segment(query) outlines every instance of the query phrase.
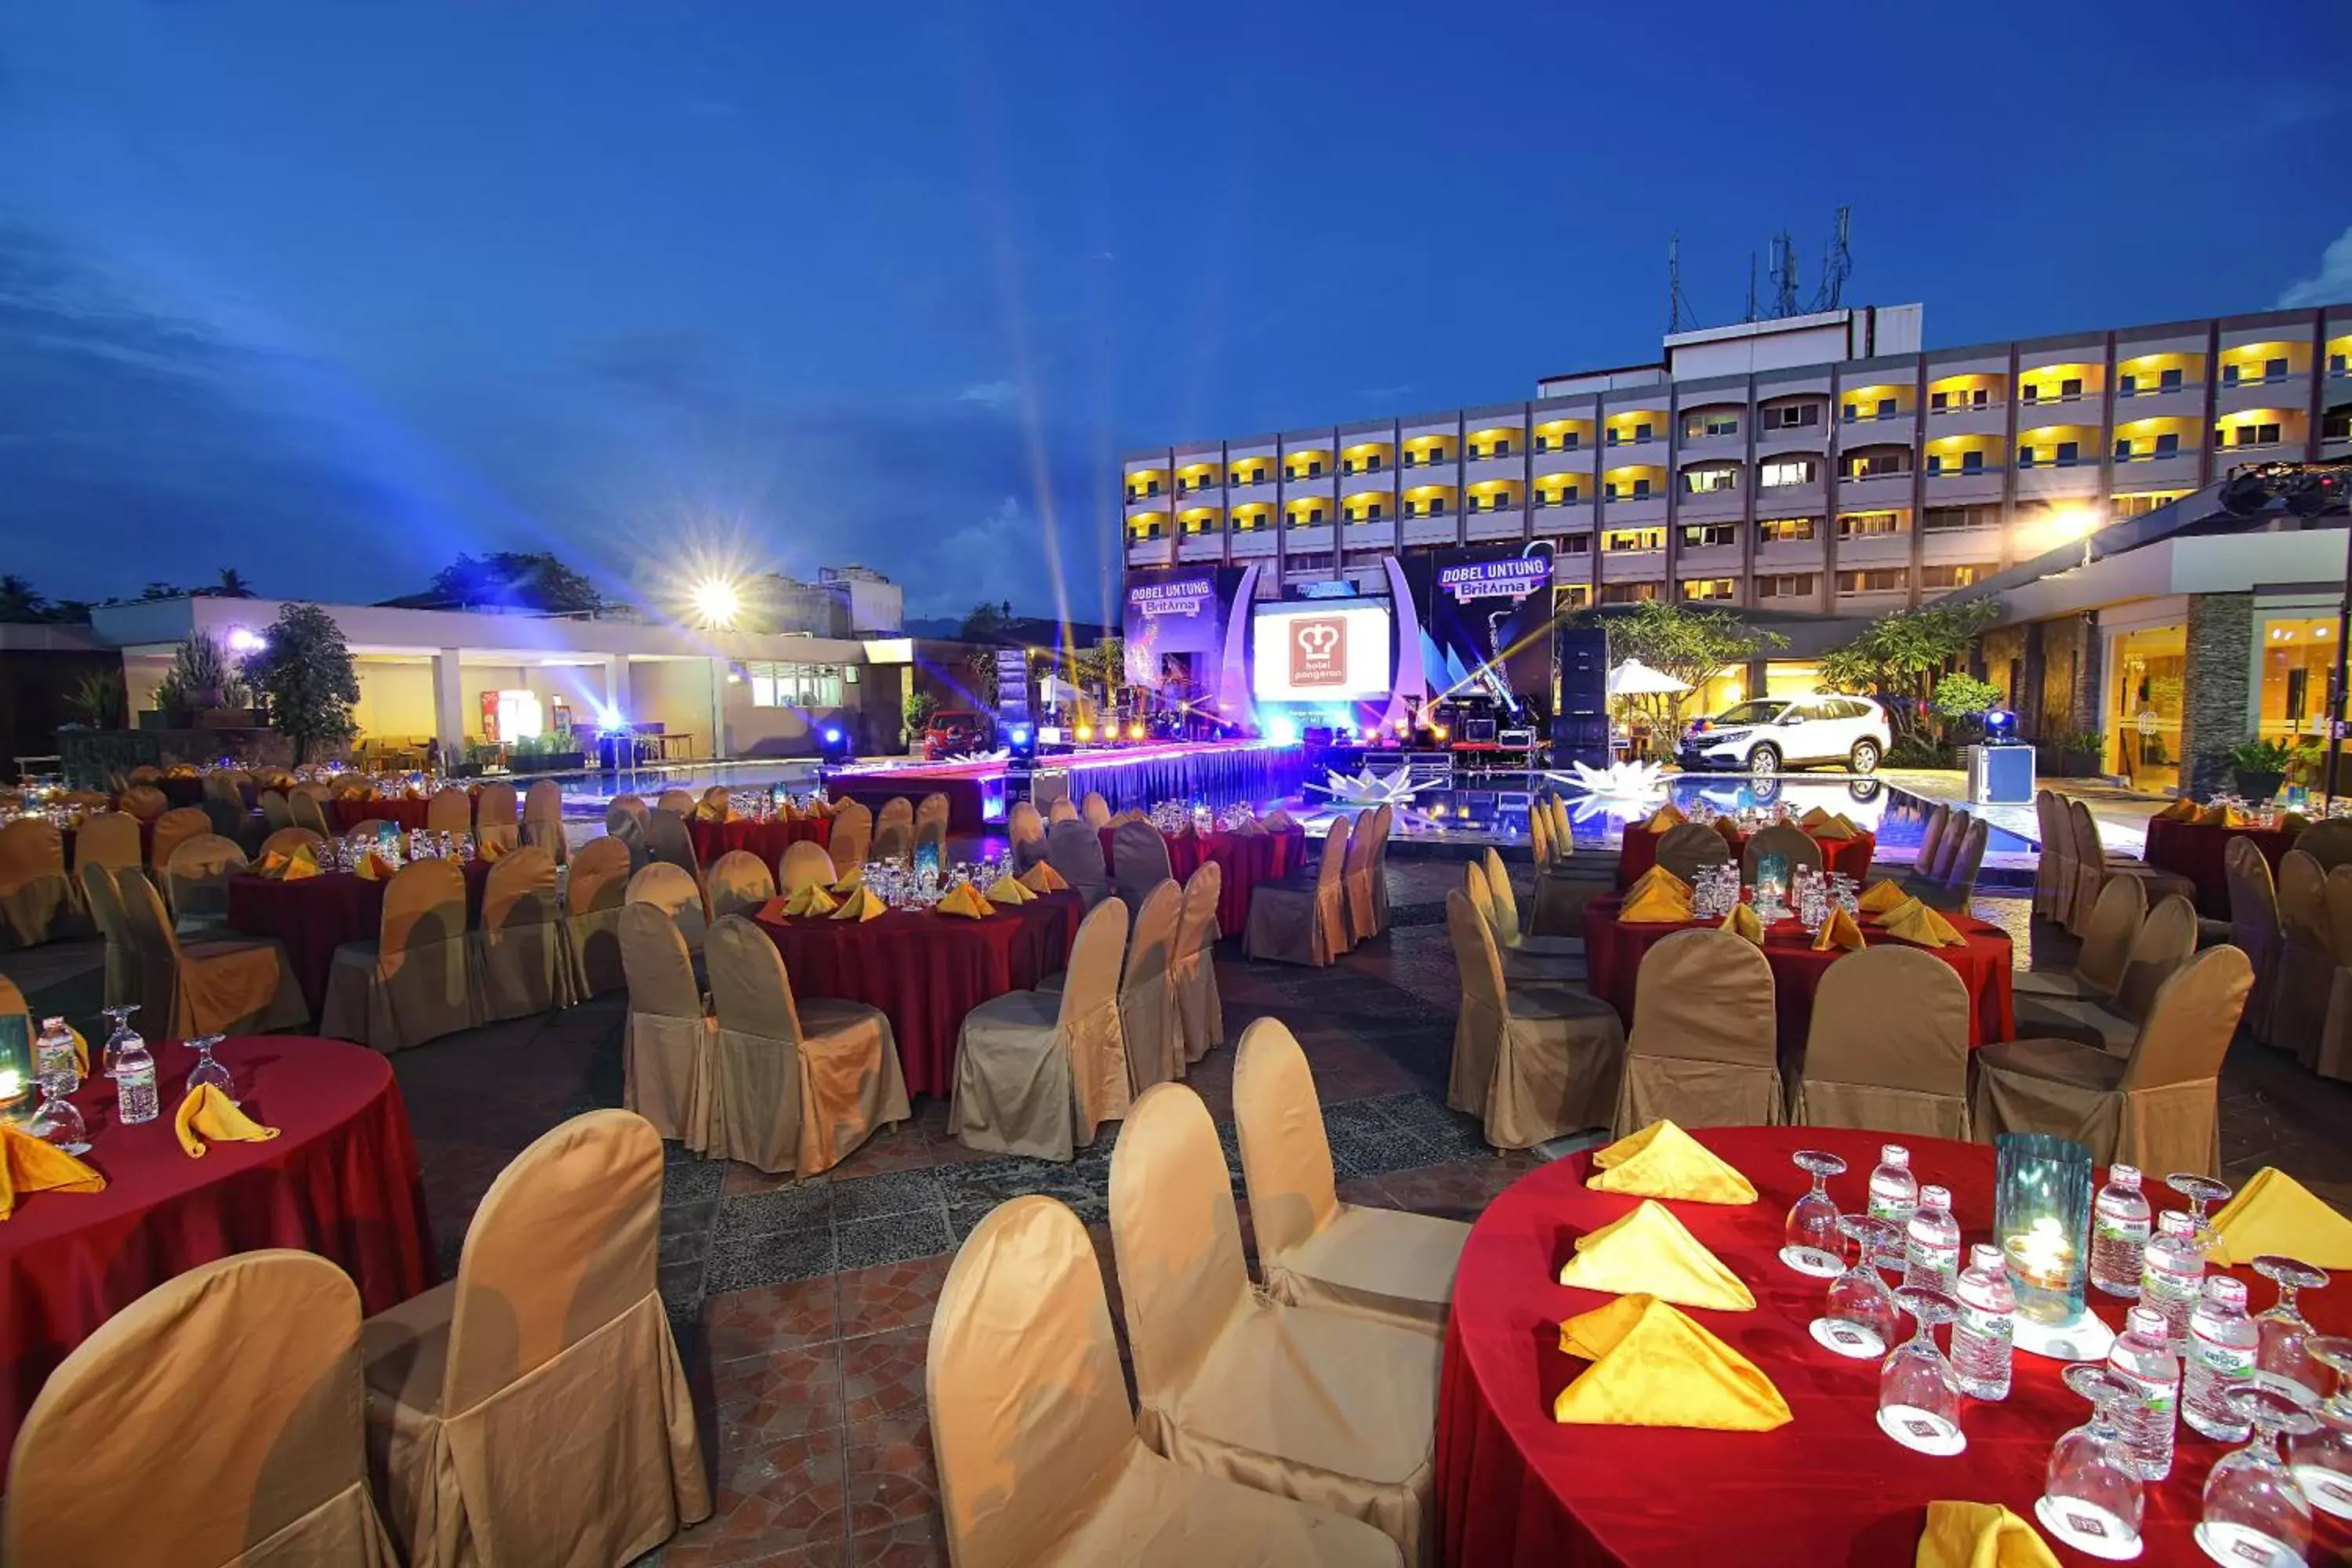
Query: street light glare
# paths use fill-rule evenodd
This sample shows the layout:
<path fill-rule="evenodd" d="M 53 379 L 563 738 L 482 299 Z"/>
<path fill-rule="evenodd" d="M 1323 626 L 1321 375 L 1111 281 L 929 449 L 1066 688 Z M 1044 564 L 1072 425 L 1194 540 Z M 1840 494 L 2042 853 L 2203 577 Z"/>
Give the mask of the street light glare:
<path fill-rule="evenodd" d="M 739 592 L 733 584 L 720 579 L 707 579 L 693 590 L 693 603 L 697 616 L 705 626 L 722 628 L 731 626 L 740 613 L 740 602 Z"/>

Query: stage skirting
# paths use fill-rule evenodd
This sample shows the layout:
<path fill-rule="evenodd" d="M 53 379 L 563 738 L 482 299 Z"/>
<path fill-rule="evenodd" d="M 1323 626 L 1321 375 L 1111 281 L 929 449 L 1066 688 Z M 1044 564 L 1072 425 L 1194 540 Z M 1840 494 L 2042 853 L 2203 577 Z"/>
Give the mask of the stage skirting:
<path fill-rule="evenodd" d="M 1303 750 L 1299 747 L 1246 741 L 1136 747 L 1039 758 L 1035 777 L 1041 796 L 1056 775 L 1066 780 L 1066 793 L 1075 803 L 1092 791 L 1101 793 L 1112 810 L 1146 809 L 1163 800 L 1202 801 L 1219 807 L 1240 803 L 1255 805 L 1291 797 L 1302 788 L 1305 769 Z M 948 799 L 950 831 L 961 835 L 1002 831 L 1009 801 L 1004 763 L 955 764 L 911 764 L 832 774 L 825 779 L 826 793 L 835 801 L 857 800 L 877 813 L 891 797 L 903 795 L 917 803 L 927 794 L 940 793 Z"/>

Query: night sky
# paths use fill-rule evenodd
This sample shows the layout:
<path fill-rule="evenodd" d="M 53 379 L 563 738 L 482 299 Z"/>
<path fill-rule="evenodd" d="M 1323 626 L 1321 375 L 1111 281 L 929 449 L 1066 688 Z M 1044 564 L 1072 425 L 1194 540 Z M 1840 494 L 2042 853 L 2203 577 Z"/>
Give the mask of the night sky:
<path fill-rule="evenodd" d="M 0 563 L 54 596 L 100 597 L 238 567 L 266 595 L 360 601 L 415 590 L 459 551 L 552 549 L 616 592 L 647 595 L 682 550 L 794 573 L 857 560 L 908 584 L 910 613 L 957 613 L 982 597 L 1053 612 L 1052 528 L 1073 614 L 1099 611 L 1113 566 L 1117 459 L 1129 447 L 1529 396 L 1538 375 L 1654 357 L 1664 323 L 1666 237 L 1680 232 L 1686 290 L 1704 322 L 1738 317 L 1751 252 L 1791 228 L 1809 297 L 1834 206 L 1854 208 L 1852 304 L 1925 300 L 1931 346 L 2352 298 L 2352 5 L 2333 4 L 1539 5 L 593 4 L 15 0 L 0 8 Z"/>

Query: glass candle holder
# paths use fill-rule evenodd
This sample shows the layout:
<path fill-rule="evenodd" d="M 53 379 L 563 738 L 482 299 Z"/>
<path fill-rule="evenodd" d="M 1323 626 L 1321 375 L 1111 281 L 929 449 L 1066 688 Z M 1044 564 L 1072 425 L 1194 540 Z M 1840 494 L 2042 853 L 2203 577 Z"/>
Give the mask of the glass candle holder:
<path fill-rule="evenodd" d="M 34 1098 L 35 1070 L 29 1015 L 0 1014 L 0 1121 L 20 1128 L 30 1122 L 37 1106 Z"/>
<path fill-rule="evenodd" d="M 2089 1227 L 2094 1189 L 2092 1155 L 2084 1145 L 2044 1134 L 2003 1134 L 1996 1139 L 1995 1240 L 2004 1257 L 2021 1324 L 2057 1329 L 2085 1320 Z"/>

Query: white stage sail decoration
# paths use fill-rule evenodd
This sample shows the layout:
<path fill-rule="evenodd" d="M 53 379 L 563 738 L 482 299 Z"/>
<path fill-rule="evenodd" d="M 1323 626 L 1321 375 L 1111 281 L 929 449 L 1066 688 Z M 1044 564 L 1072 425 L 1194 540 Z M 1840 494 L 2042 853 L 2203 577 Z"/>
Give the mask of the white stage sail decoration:
<path fill-rule="evenodd" d="M 1573 807 L 1576 819 L 1581 821 L 1604 814 L 1628 817 L 1646 810 L 1647 803 L 1666 792 L 1663 763 L 1644 762 L 1615 762 L 1603 770 L 1573 761 L 1572 774 L 1552 772 L 1546 776 L 1583 793 Z"/>

